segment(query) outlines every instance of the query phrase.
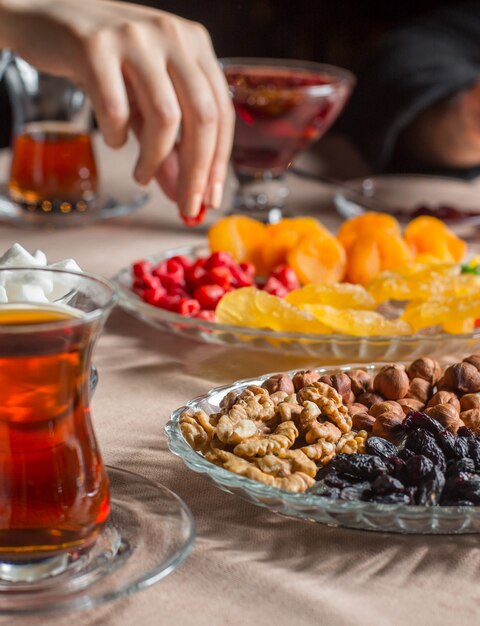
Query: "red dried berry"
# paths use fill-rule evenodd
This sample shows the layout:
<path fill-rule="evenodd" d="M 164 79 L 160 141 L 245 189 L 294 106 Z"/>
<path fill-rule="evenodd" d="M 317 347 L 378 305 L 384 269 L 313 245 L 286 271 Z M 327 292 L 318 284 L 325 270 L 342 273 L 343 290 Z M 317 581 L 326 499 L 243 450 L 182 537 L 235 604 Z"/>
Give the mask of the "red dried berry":
<path fill-rule="evenodd" d="M 160 287 L 161 288 L 149 288 L 144 291 L 142 297 L 145 302 L 154 306 L 159 306 L 159 302 L 163 296 L 164 297 L 166 293 L 164 289 Z"/>
<path fill-rule="evenodd" d="M 195 316 L 196 318 L 202 320 L 211 322 L 215 322 L 215 312 L 212 310 L 202 310 L 197 314 Z"/>
<path fill-rule="evenodd" d="M 211 269 L 219 267 L 229 267 L 236 264 L 236 263 L 232 255 L 228 252 L 221 251 L 219 252 L 213 252 L 206 260 L 206 268 Z"/>
<path fill-rule="evenodd" d="M 188 268 L 185 272 L 185 279 L 188 286 L 192 291 L 198 286 L 201 285 L 203 280 L 206 275 L 206 271 L 203 267 L 196 265 L 191 266 L 193 267 Z"/>
<path fill-rule="evenodd" d="M 142 278 L 146 275 L 150 275 L 152 267 L 151 263 L 145 260 L 141 260 L 136 262 L 132 266 L 132 271 L 134 276 L 138 278 Z"/>
<path fill-rule="evenodd" d="M 230 271 L 232 278 L 232 283 L 235 288 L 245 287 L 253 285 L 253 275 L 248 274 L 241 269 L 241 266 L 231 266 Z"/>
<path fill-rule="evenodd" d="M 152 273 L 161 280 L 162 285 L 168 290 L 174 286 L 179 285 L 183 287 L 185 286 L 185 274 L 183 266 L 178 262 L 172 259 L 170 259 L 161 263 L 154 268 Z"/>
<path fill-rule="evenodd" d="M 195 299 L 190 298 L 181 298 L 179 302 L 177 311 L 182 315 L 187 316 L 194 317 L 200 312 L 201 308 L 200 303 Z"/>
<path fill-rule="evenodd" d="M 212 284 L 210 285 L 204 285 L 197 288 L 194 293 L 194 298 L 199 302 L 202 309 L 213 310 L 215 309 L 219 301 L 223 296 L 225 294 L 225 290 L 219 285 Z"/>
<path fill-rule="evenodd" d="M 206 212 L 206 207 L 203 203 L 200 208 L 199 212 L 196 217 L 187 216 L 180 212 L 180 216 L 182 220 L 187 227 L 194 227 L 201 224 L 205 218 Z"/>
<path fill-rule="evenodd" d="M 144 284 L 144 288 L 147 288 L 156 289 L 162 286 L 162 284 L 160 278 L 156 276 L 152 275 L 145 275 L 142 280 L 143 284 Z"/>
<path fill-rule="evenodd" d="M 224 266 L 218 266 L 220 267 L 215 267 L 206 272 L 205 276 L 202 280 L 202 284 L 206 285 L 211 284 L 219 285 L 226 291 L 230 289 L 232 282 L 232 276 L 231 272 L 229 268 Z"/>
<path fill-rule="evenodd" d="M 270 274 L 270 276 L 277 279 L 288 291 L 292 291 L 296 289 L 300 288 L 300 282 L 294 270 L 286 265 L 280 265 L 275 267 Z"/>
<path fill-rule="evenodd" d="M 242 271 L 242 272 L 251 277 L 255 276 L 255 267 L 252 263 L 248 262 L 244 262 L 240 263 L 239 267 Z"/>
<path fill-rule="evenodd" d="M 263 287 L 263 290 L 270 294 L 283 298 L 288 293 L 288 289 L 277 279 L 271 275 Z"/>
<path fill-rule="evenodd" d="M 157 305 L 158 306 L 167 310 L 174 311 L 176 312 L 178 310 L 180 299 L 181 301 L 181 296 L 175 295 L 166 294 L 161 296 L 158 300 Z"/>
<path fill-rule="evenodd" d="M 191 267 L 193 263 L 191 259 L 188 257 L 184 255 L 177 255 L 173 257 L 172 256 L 170 260 L 181 264 L 184 269 L 185 270 Z"/>

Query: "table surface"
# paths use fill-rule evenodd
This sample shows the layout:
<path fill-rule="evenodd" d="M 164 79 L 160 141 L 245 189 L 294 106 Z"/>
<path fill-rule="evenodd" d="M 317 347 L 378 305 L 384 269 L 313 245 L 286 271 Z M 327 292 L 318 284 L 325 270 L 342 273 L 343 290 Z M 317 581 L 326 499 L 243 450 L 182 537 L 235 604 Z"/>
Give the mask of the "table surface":
<path fill-rule="evenodd" d="M 156 585 L 133 596 L 99 608 L 56 617 L 0 618 L 0 624 L 70 624 L 73 618 L 77 626 L 122 626 L 160 624 L 203 626 L 256 624 L 301 625 L 451 624 L 475 623 L 480 593 L 475 582 L 480 570 L 480 545 L 476 536 L 404 536 L 339 529 L 283 518 L 219 490 L 204 477 L 193 473 L 168 451 L 163 427 L 173 409 L 213 386 L 265 372 L 308 364 L 260 354 L 199 344 L 151 328 L 118 309 L 114 311 L 96 348 L 95 362 L 101 375 L 93 403 L 94 424 L 105 462 L 141 474 L 170 488 L 186 501 L 197 522 L 197 538 L 193 552 L 175 572 Z M 129 217 L 84 228 L 52 231 L 0 227 L 0 251 L 18 241 L 31 251 L 41 248 L 51 261 L 74 257 L 83 269 L 109 277 L 134 260 L 176 245 L 200 243 L 205 231 L 189 231 L 181 225 L 174 207 L 152 186 L 149 204 Z M 135 158 L 135 145 L 129 144 L 125 150 L 116 153 L 99 146 L 99 159 L 105 184 L 116 190 L 128 181 Z M 300 212 L 315 211 L 334 229 L 337 219 L 332 211 L 320 214 L 326 195 L 318 184 L 291 179 L 291 205 Z M 332 159 L 344 164 L 349 148 L 341 144 Z"/>

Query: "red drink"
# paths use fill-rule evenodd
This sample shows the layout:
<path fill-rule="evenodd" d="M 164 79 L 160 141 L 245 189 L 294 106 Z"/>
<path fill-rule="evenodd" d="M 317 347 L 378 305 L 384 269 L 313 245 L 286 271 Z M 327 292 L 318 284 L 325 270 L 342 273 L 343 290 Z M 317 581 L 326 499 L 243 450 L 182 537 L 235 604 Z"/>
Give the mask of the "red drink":
<path fill-rule="evenodd" d="M 252 174 L 256 171 L 268 171 L 275 175 L 283 173 L 288 167 L 293 157 L 326 131 L 333 121 L 344 104 L 348 89 L 338 84 L 338 78 L 313 71 L 289 68 L 256 66 L 240 67 L 234 65 L 223 68 L 232 93 L 237 116 L 232 160 L 237 172 L 248 174 Z"/>
<path fill-rule="evenodd" d="M 84 211 L 87 207 L 86 203 L 94 197 L 98 183 L 96 164 L 90 134 L 65 130 L 64 124 L 55 122 L 28 124 L 25 131 L 15 137 L 14 142 L 9 187 L 10 194 L 14 200 L 26 204 L 28 208 L 45 212 L 56 211 L 67 213 L 74 210 Z"/>
<path fill-rule="evenodd" d="M 103 526 L 109 514 L 109 495 L 107 478 L 90 422 L 88 396 L 89 366 L 92 337 L 97 331 L 97 322 L 69 323 L 76 318 L 61 309 L 36 306 L 2 305 L 0 309 L 0 327 L 13 324 L 10 334 L 3 328 L 0 337 L 0 556 L 2 561 L 10 559 L 16 561 L 37 559 L 88 546 L 92 543 Z M 50 322 L 67 321 L 63 327 L 49 327 Z"/>

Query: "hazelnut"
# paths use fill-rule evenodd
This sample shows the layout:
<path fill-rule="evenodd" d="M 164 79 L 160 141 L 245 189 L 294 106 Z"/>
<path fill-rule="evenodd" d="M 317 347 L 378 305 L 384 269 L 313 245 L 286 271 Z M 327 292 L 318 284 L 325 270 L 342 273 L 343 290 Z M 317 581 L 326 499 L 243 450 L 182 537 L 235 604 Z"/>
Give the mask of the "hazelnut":
<path fill-rule="evenodd" d="M 425 413 L 439 422 L 447 429 L 454 433 L 456 433 L 459 427 L 464 425 L 463 421 L 460 418 L 458 412 L 452 404 L 439 404 L 437 405 L 426 409 Z"/>
<path fill-rule="evenodd" d="M 480 372 L 480 355 L 478 354 L 473 354 L 463 360 L 463 362 L 468 363 L 474 365 Z"/>
<path fill-rule="evenodd" d="M 349 377 L 344 373 L 342 372 L 337 374 L 332 375 L 328 375 L 322 376 L 319 380 L 331 386 L 336 390 L 337 390 L 345 404 L 349 404 L 355 400 L 355 396 L 353 394 L 351 390 L 351 381 Z"/>
<path fill-rule="evenodd" d="M 402 417 L 395 414 L 389 413 L 384 413 L 377 417 L 373 425 L 372 435 L 382 437 L 391 441 L 395 441 L 398 437 L 402 430 L 401 427 L 403 421 L 405 417 L 403 414 Z"/>
<path fill-rule="evenodd" d="M 357 396 L 367 391 L 368 392 L 373 390 L 373 383 L 372 378 L 370 374 L 364 370 L 360 369 L 354 369 L 346 372 L 351 381 L 351 389 L 353 393 Z"/>
<path fill-rule="evenodd" d="M 353 416 L 352 423 L 352 428 L 357 431 L 364 430 L 371 432 L 374 424 L 376 420 L 374 417 L 365 413 L 357 413 Z"/>
<path fill-rule="evenodd" d="M 442 371 L 439 363 L 435 360 L 428 358 L 419 358 L 412 362 L 407 371 L 408 376 L 411 380 L 417 378 L 423 379 L 431 384 L 435 384 L 440 377 Z"/>
<path fill-rule="evenodd" d="M 415 399 L 420 401 L 424 404 L 426 404 L 432 393 L 432 385 L 426 380 L 422 378 L 414 378 L 410 381 L 410 385 L 407 393 L 405 397 Z"/>
<path fill-rule="evenodd" d="M 475 394 L 466 394 L 461 397 L 459 403 L 461 411 L 467 411 L 467 410 L 480 408 L 480 392 Z"/>
<path fill-rule="evenodd" d="M 265 389 L 271 394 L 278 392 L 284 392 L 288 395 L 294 392 L 294 386 L 291 378 L 287 374 L 283 374 L 279 373 L 271 376 L 263 382 L 262 387 Z"/>
<path fill-rule="evenodd" d="M 438 382 L 438 390 L 446 390 L 455 391 L 463 393 L 472 393 L 480 391 L 480 372 L 474 365 L 468 362 L 463 362 L 452 365 L 446 369 L 443 376 Z"/>
<path fill-rule="evenodd" d="M 403 411 L 405 415 L 412 411 L 422 411 L 424 407 L 424 403 L 419 400 L 412 398 L 404 398 L 398 400 L 397 403 L 401 406 Z"/>
<path fill-rule="evenodd" d="M 392 400 L 396 400 L 404 397 L 408 391 L 410 382 L 404 367 L 400 365 L 387 365 L 381 369 L 379 373 L 375 376 L 374 383 L 374 390 L 380 393 L 386 398 Z"/>
<path fill-rule="evenodd" d="M 369 408 L 374 404 L 384 401 L 384 397 L 378 394 L 371 392 L 365 392 L 357 397 L 357 403 L 360 403 Z"/>
<path fill-rule="evenodd" d="M 358 403 L 354 402 L 347 406 L 349 415 L 353 418 L 356 414 L 361 413 L 366 413 L 367 409 L 365 405 Z"/>
<path fill-rule="evenodd" d="M 426 407 L 432 407 L 441 404 L 449 404 L 453 406 L 459 413 L 460 409 L 460 403 L 458 399 L 457 395 L 452 392 L 448 391 L 438 391 L 431 397 Z"/>
<path fill-rule="evenodd" d="M 384 402 L 377 403 L 371 406 L 368 412 L 370 415 L 376 418 L 384 413 L 391 413 L 398 416 L 403 418 L 404 414 L 403 410 L 401 406 L 398 402 L 392 401 L 382 401 Z"/>
<path fill-rule="evenodd" d="M 310 370 L 305 370 L 296 372 L 292 379 L 295 390 L 297 392 L 304 387 L 315 382 L 319 380 L 320 376 L 317 372 Z"/>
<path fill-rule="evenodd" d="M 460 418 L 467 427 L 474 431 L 476 435 L 480 434 L 480 409 L 474 409 L 476 408 L 460 412 Z"/>

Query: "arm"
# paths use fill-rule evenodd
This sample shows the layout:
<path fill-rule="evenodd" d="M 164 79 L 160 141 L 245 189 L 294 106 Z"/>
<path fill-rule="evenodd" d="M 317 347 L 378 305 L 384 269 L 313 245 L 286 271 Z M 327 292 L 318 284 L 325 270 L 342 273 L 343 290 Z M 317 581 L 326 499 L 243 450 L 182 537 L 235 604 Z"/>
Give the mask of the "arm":
<path fill-rule="evenodd" d="M 113 147 L 121 147 L 125 142 L 130 127 L 139 139 L 140 148 L 134 174 L 139 183 L 144 184 L 155 178 L 168 196 L 178 204 L 182 213 L 194 217 L 199 213 L 201 203 L 217 208 L 221 200 L 233 133 L 234 116 L 225 80 L 217 62 L 208 33 L 201 25 L 158 10 L 127 3 L 102 0 L 0 0 L 0 46 L 9 48 L 43 71 L 68 77 L 82 87 L 92 100 L 100 130 L 107 144 Z M 180 142 L 176 144 L 180 126 L 182 130 Z"/>

